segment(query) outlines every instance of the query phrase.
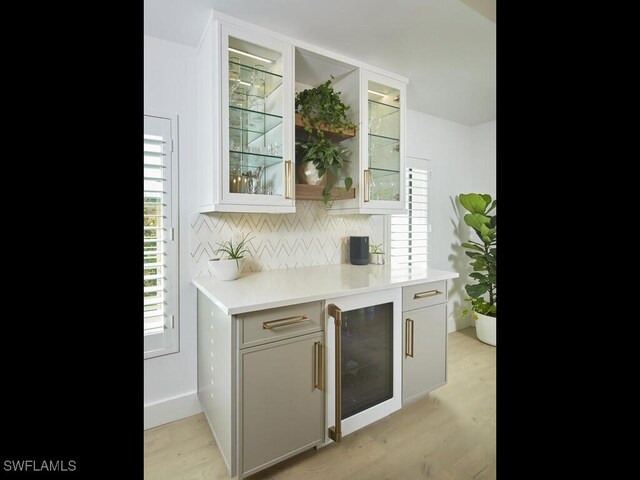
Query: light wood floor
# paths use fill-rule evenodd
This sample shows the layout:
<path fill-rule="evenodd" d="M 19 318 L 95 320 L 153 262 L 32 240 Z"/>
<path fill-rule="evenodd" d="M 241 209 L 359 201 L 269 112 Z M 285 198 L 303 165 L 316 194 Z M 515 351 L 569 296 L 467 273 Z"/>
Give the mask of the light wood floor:
<path fill-rule="evenodd" d="M 341 443 L 303 453 L 247 478 L 253 480 L 331 480 L 390 479 L 485 480 L 496 479 L 496 349 L 476 340 L 475 328 L 468 328 L 449 334 L 449 382 L 426 397 L 377 422 L 343 438 Z M 149 480 L 212 479 L 230 479 L 229 474 L 204 417 L 203 413 L 145 431 L 144 436 L 144 478 Z"/>

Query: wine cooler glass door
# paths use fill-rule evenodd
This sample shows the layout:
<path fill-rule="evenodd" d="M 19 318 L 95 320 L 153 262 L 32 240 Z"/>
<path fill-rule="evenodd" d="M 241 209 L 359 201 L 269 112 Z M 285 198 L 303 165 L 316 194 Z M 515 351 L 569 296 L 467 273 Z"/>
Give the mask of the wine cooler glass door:
<path fill-rule="evenodd" d="M 399 288 L 372 294 L 364 294 L 328 301 L 327 347 L 328 369 L 327 388 L 329 397 L 327 402 L 329 414 L 327 419 L 330 426 L 329 437 L 334 441 L 399 409 L 401 404 L 401 296 Z"/>

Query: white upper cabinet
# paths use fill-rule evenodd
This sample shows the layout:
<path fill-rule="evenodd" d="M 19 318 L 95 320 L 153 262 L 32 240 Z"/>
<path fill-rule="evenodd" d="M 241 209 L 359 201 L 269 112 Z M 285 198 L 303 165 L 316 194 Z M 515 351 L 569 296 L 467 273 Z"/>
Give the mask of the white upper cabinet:
<path fill-rule="evenodd" d="M 369 209 L 391 213 L 397 213 L 405 210 L 404 139 L 405 101 L 406 85 L 402 83 L 375 73 L 363 70 L 361 78 L 362 102 L 361 106 L 363 131 L 361 137 L 363 165 L 363 178 L 362 201 L 363 209 Z"/>
<path fill-rule="evenodd" d="M 356 187 L 356 198 L 349 200 L 335 202 L 329 211 L 333 213 L 394 214 L 406 212 L 405 197 L 405 127 L 406 83 L 400 81 L 364 68 L 359 68 L 359 102 L 355 110 L 359 113 L 358 146 L 351 149 L 356 151 L 358 155 L 353 155 L 350 164 L 350 173 Z"/>
<path fill-rule="evenodd" d="M 199 133 L 199 163 L 205 178 L 200 181 L 200 211 L 261 212 L 287 213 L 295 211 L 293 163 L 293 47 L 287 43 L 241 28 L 215 20 L 212 24 L 198 52 L 198 74 L 202 90 L 199 94 L 198 107 L 203 112 L 199 119 L 205 124 Z M 214 93 L 211 99 L 207 88 Z"/>
<path fill-rule="evenodd" d="M 337 139 L 352 153 L 335 186 L 344 187 L 345 177 L 351 177 L 354 188 L 328 206 L 329 213 L 391 214 L 404 212 L 404 135 L 406 79 L 355 60 L 281 35 L 214 11 L 197 51 L 197 190 L 199 211 L 295 213 L 295 199 L 323 201 L 314 188 L 296 184 L 295 141 L 301 141 L 301 124 L 296 129 L 295 92 L 325 83 L 332 75 L 335 90 L 340 91 L 342 101 L 349 106 L 348 117 L 357 127 L 355 132 Z"/>

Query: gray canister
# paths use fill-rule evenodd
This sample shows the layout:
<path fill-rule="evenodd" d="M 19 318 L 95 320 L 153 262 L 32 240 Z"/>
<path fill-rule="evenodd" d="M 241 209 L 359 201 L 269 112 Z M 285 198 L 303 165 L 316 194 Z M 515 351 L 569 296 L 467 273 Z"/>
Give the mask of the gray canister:
<path fill-rule="evenodd" d="M 350 236 L 350 263 L 354 265 L 367 265 L 369 262 L 369 236 Z"/>

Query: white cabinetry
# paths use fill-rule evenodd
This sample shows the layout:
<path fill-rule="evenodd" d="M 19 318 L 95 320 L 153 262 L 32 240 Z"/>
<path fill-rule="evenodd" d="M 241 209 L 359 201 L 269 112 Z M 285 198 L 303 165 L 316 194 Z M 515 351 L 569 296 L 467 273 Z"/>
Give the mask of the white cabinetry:
<path fill-rule="evenodd" d="M 198 154 L 199 178 L 198 193 L 201 212 L 217 211 L 290 213 L 295 211 L 293 161 L 293 46 L 287 43 L 216 19 L 210 23 L 197 53 L 198 97 Z"/>
<path fill-rule="evenodd" d="M 403 388 L 402 401 L 404 405 L 420 398 L 436 388 L 446 384 L 447 380 L 447 294 L 446 281 L 415 285 L 403 288 L 403 332 L 404 344 L 403 367 Z"/>
<path fill-rule="evenodd" d="M 350 120 L 358 124 L 356 136 L 343 142 L 353 152 L 338 186 L 344 186 L 344 177 L 351 176 L 355 190 L 355 198 L 345 194 L 344 200 L 336 200 L 328 212 L 337 213 L 389 214 L 404 212 L 404 127 L 407 79 L 360 62 L 219 13 L 215 11 L 197 50 L 197 191 L 199 211 L 295 213 L 295 91 L 316 86 L 335 76 L 334 86 L 350 109 Z M 314 198 L 305 192 L 300 199 Z"/>

